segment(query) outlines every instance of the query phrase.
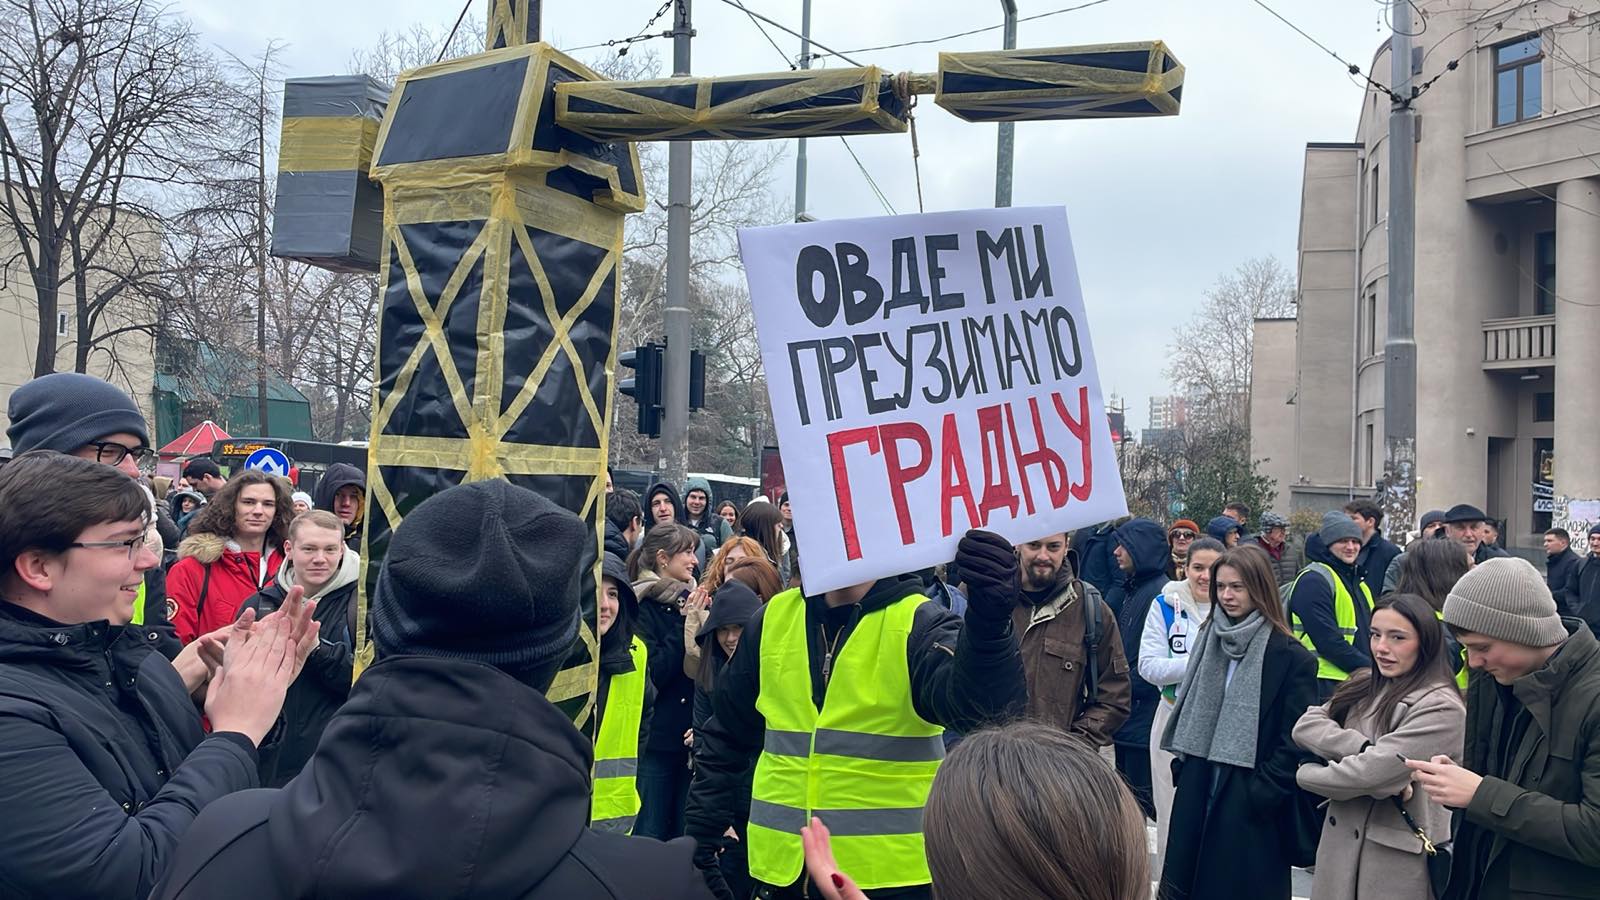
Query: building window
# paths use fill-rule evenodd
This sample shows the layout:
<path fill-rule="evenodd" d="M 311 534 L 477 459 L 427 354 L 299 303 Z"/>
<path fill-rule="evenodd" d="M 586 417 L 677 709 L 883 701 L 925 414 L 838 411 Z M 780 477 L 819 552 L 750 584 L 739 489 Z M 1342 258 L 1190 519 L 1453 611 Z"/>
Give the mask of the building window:
<path fill-rule="evenodd" d="M 1536 315 L 1551 315 L 1555 314 L 1556 268 L 1556 232 L 1542 232 L 1536 234 L 1534 268 Z"/>
<path fill-rule="evenodd" d="M 1377 479 L 1375 447 L 1375 425 L 1370 423 L 1365 426 L 1366 458 L 1366 483 L 1375 484 Z"/>
<path fill-rule="evenodd" d="M 1364 304 L 1364 316 L 1365 356 L 1370 357 L 1376 355 L 1379 350 L 1379 327 L 1377 318 L 1378 310 L 1377 294 L 1374 290 L 1366 296 Z"/>
<path fill-rule="evenodd" d="M 1555 417 L 1555 397 L 1554 392 L 1537 392 L 1534 396 L 1533 422 L 1553 422 Z"/>
<path fill-rule="evenodd" d="M 1379 219 L 1380 180 L 1379 176 L 1380 168 L 1378 164 L 1374 163 L 1369 172 L 1370 197 L 1369 214 L 1369 225 L 1375 226 Z"/>
<path fill-rule="evenodd" d="M 1542 51 L 1540 35 L 1535 34 L 1494 48 L 1494 125 L 1500 126 L 1538 117 L 1542 107 L 1541 76 Z"/>
<path fill-rule="evenodd" d="M 57 336 L 67 336 L 69 324 L 69 313 L 58 313 Z"/>

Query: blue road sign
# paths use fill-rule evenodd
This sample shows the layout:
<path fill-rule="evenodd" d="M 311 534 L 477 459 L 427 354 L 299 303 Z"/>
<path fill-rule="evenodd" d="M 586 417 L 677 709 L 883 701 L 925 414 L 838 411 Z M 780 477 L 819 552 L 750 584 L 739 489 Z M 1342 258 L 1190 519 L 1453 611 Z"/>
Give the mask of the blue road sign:
<path fill-rule="evenodd" d="M 244 465 L 246 469 L 258 470 L 274 476 L 288 477 L 289 472 L 289 461 L 285 454 L 275 448 L 265 447 L 254 451 L 246 460 Z"/>

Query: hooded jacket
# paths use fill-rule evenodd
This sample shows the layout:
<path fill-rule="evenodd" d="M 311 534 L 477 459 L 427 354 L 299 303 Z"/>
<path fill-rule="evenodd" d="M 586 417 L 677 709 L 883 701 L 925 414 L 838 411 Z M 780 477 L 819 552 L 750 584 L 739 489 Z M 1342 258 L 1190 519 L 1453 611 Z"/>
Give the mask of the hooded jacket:
<path fill-rule="evenodd" d="M 167 584 L 168 610 L 179 640 L 186 645 L 202 635 L 233 622 L 240 605 L 268 584 L 283 565 L 284 559 L 281 549 L 272 548 L 263 566 L 260 553 L 241 550 L 237 544 L 219 535 L 201 533 L 190 535 L 181 542 L 178 549 L 179 559 L 168 573 Z"/>
<path fill-rule="evenodd" d="M 304 897 L 403 898 L 481 897 L 502 900 L 567 900 L 571 898 L 704 898 L 707 888 L 691 866 L 692 846 L 589 831 L 591 743 L 562 713 L 539 693 L 493 667 L 465 661 L 400 655 L 381 659 L 366 670 L 335 717 L 305 770 L 282 790 L 246 791 L 214 804 L 201 815 L 155 897 L 246 900 Z"/>
<path fill-rule="evenodd" d="M 350 485 L 360 487 L 363 497 L 362 506 L 354 521 L 345 527 L 346 544 L 349 549 L 359 552 L 361 548 L 361 538 L 365 523 L 366 503 L 366 477 L 364 472 L 353 465 L 342 463 L 334 463 L 328 467 L 317 484 L 314 497 L 314 505 L 316 509 L 332 512 L 334 497 L 340 488 Z"/>
<path fill-rule="evenodd" d="M 1311 639 L 1318 655 L 1348 673 L 1371 666 L 1369 626 L 1372 611 L 1365 602 L 1360 590 L 1362 580 L 1356 567 L 1345 563 L 1333 555 L 1316 533 L 1307 537 L 1306 552 L 1308 564 L 1321 563 L 1329 566 L 1351 594 L 1356 612 L 1356 631 L 1354 644 L 1348 642 L 1342 634 L 1336 619 L 1333 593 L 1326 579 L 1313 571 L 1298 579 L 1290 596 L 1289 613 L 1298 617 L 1306 633 Z"/>
<path fill-rule="evenodd" d="M 202 732 L 200 717 L 175 669 L 154 648 L 158 638 L 152 630 L 110 626 L 105 620 L 66 626 L 0 600 L 0 754 L 4 759 L 0 798 L 0 896 L 10 898 L 94 898 L 98 900 L 142 900 L 155 885 L 200 810 L 223 795 L 257 786 L 256 750 L 243 734 Z"/>
<path fill-rule="evenodd" d="M 709 480 L 698 477 L 692 477 L 686 480 L 683 494 L 685 502 L 683 507 L 685 523 L 701 535 L 707 560 L 733 535 L 732 529 L 722 517 L 716 513 Z M 696 490 L 703 491 L 707 499 L 706 508 L 698 519 L 693 518 L 687 511 L 687 497 L 690 492 Z"/>
<path fill-rule="evenodd" d="M 1473 677 L 1467 692 L 1466 743 L 1462 765 L 1485 777 L 1462 815 L 1458 815 L 1452 875 L 1444 900 L 1565 897 L 1600 898 L 1600 642 L 1576 619 L 1564 618 L 1568 639 L 1544 667 L 1503 688 L 1490 677 Z M 1504 735 L 1506 702 L 1513 697 L 1516 703 L 1512 736 Z"/>
<path fill-rule="evenodd" d="M 1131 659 L 1132 707 L 1130 715 L 1114 737 L 1119 746 L 1148 747 L 1152 720 L 1160 695 L 1159 688 L 1146 681 L 1137 671 L 1139 644 L 1150 605 L 1167 583 L 1166 566 L 1170 559 L 1170 549 L 1162 526 L 1149 519 L 1136 518 L 1115 530 L 1115 541 L 1127 550 L 1133 561 L 1133 571 L 1121 573 L 1122 579 L 1105 600 L 1115 614 L 1126 661 Z"/>
<path fill-rule="evenodd" d="M 318 601 L 312 618 L 320 623 L 319 644 L 288 691 L 278 720 L 260 748 L 261 783 L 268 787 L 280 787 L 297 774 L 310 757 L 328 721 L 348 696 L 352 680 L 357 608 L 355 595 L 360 574 L 360 557 L 347 549 L 331 580 L 316 594 L 307 594 L 305 599 Z M 297 581 L 293 564 L 286 560 L 280 568 L 276 582 L 246 600 L 239 608 L 240 615 L 248 608 L 256 609 L 258 618 L 277 610 Z"/>
<path fill-rule="evenodd" d="M 1228 544 L 1227 535 L 1231 532 L 1237 532 L 1242 543 L 1244 537 L 1245 529 L 1241 523 L 1229 516 L 1217 516 L 1208 522 L 1205 528 L 1205 535 L 1222 542 L 1226 548 Z"/>
<path fill-rule="evenodd" d="M 727 626 L 746 627 L 763 602 L 747 585 L 735 580 L 728 580 L 716 592 L 706 618 L 694 638 L 700 649 L 699 657 L 701 666 L 710 666 L 710 683 L 714 686 L 716 678 L 731 659 L 724 651 L 716 636 L 718 629 Z M 699 729 L 712 714 L 711 693 L 698 678 L 695 687 L 693 714 L 693 726 Z"/>
<path fill-rule="evenodd" d="M 922 719 L 964 733 L 1020 714 L 1027 702 L 1027 685 L 1009 613 L 994 618 L 977 605 L 970 605 L 964 621 L 936 602 L 923 602 L 916 608 L 907 642 L 912 707 Z M 765 738 L 765 720 L 755 707 L 759 695 L 762 625 L 767 606 L 761 607 L 745 627 L 737 653 L 719 675 L 713 698 L 713 715 L 696 734 L 696 775 L 690 791 L 685 819 L 687 833 L 699 841 L 699 854 L 709 878 L 717 877 L 707 858 L 722 841 L 725 830 L 748 815 L 751 799 L 751 778 Z M 823 594 L 804 598 L 812 701 L 821 709 L 828 687 L 822 673 L 824 639 L 843 648 L 861 617 L 923 590 L 921 581 L 912 575 L 880 579 L 855 606 L 829 607 Z M 874 900 L 888 900 L 905 892 L 893 889 L 872 892 Z M 925 894 L 926 885 L 910 889 Z"/>
<path fill-rule="evenodd" d="M 612 625 L 600 639 L 600 655 L 596 699 L 596 723 L 594 733 L 599 735 L 599 724 L 604 718 L 608 702 L 611 681 L 614 676 L 634 671 L 635 665 L 629 646 L 637 633 L 639 618 L 639 606 L 636 594 L 627 578 L 625 565 L 617 555 L 607 552 L 603 559 L 602 577 L 613 580 L 617 585 L 619 598 L 618 611 Z M 647 676 L 645 680 L 644 707 L 640 724 L 640 748 L 644 747 L 649 732 L 656 694 L 655 689 Z M 648 666 L 648 646 L 647 642 L 647 670 Z"/>
<path fill-rule="evenodd" d="M 669 498 L 674 510 L 674 521 L 682 525 L 689 526 L 687 513 L 681 497 L 674 486 L 665 482 L 659 482 L 652 486 L 642 499 L 642 509 L 645 531 L 647 532 L 657 524 L 651 510 L 653 499 L 659 494 L 664 494 Z M 703 534 L 701 542 L 696 549 L 696 577 L 706 569 L 709 558 Z"/>

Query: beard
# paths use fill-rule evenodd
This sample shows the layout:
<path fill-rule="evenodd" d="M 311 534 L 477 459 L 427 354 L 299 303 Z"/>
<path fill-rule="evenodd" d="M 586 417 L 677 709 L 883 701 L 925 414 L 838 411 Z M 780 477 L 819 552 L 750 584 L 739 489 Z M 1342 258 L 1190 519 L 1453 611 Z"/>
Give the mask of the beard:
<path fill-rule="evenodd" d="M 1029 565 L 1022 573 L 1022 585 L 1025 590 L 1038 590 L 1053 586 L 1059 572 L 1059 567 L 1050 567 Z"/>

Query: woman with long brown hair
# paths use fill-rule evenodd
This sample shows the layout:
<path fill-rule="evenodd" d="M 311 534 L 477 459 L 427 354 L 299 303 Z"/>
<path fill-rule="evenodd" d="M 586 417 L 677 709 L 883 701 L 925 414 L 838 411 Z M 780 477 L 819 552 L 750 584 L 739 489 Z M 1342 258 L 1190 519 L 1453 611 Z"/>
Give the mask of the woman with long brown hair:
<path fill-rule="evenodd" d="M 628 561 L 628 576 L 639 602 L 639 635 L 648 649 L 648 675 L 657 693 L 648 731 L 640 756 L 636 782 L 641 802 L 633 834 L 667 841 L 682 834 L 689 779 L 687 746 L 691 726 L 693 683 L 684 666 L 683 605 L 695 588 L 693 573 L 701 540 L 695 530 L 671 520 L 651 527 Z"/>
<path fill-rule="evenodd" d="M 1049 898 L 1053 900 L 1147 900 L 1150 895 L 1148 851 L 1143 812 L 1122 778 L 1089 745 L 1047 724 L 1020 722 L 967 735 L 943 762 L 930 790 L 924 817 L 925 850 L 933 882 L 933 896 L 942 900 L 974 900 L 978 898 Z M 827 900 L 857 900 L 864 897 L 833 860 L 826 823 L 815 818 L 803 831 L 808 872 Z"/>
<path fill-rule="evenodd" d="M 789 539 L 784 531 L 784 521 L 781 511 L 774 505 L 762 499 L 751 503 L 745 510 L 741 520 L 741 532 L 760 544 L 769 560 L 778 568 L 781 580 L 786 587 L 790 585 Z"/>
<path fill-rule="evenodd" d="M 1418 595 L 1437 613 L 1442 613 L 1444 602 L 1453 586 L 1472 568 L 1472 560 L 1459 543 L 1447 540 L 1419 539 L 1410 545 L 1402 558 L 1399 578 L 1395 593 Z"/>
<path fill-rule="evenodd" d="M 1465 727 L 1465 706 L 1453 681 L 1443 629 L 1428 602 L 1414 594 L 1390 594 L 1379 601 L 1372 615 L 1370 631 L 1374 668 L 1354 673 L 1326 704 L 1308 709 L 1292 732 L 1296 743 L 1319 758 L 1298 768 L 1297 781 L 1304 789 L 1330 799 L 1317 853 L 1313 900 L 1358 900 L 1393 897 L 1428 898 L 1431 892 L 1426 846 L 1412 822 L 1435 844 L 1449 841 L 1451 816 L 1445 808 L 1411 787 L 1412 773 L 1403 759 L 1461 758 Z"/>
<path fill-rule="evenodd" d="M 1473 566 L 1472 559 L 1458 542 L 1446 540 L 1418 539 L 1403 553 L 1396 593 L 1413 594 L 1424 600 L 1434 612 L 1435 618 L 1442 620 L 1444 603 L 1451 589 Z M 1455 683 L 1464 691 L 1470 676 L 1464 650 L 1447 628 L 1443 633 L 1447 661 L 1455 676 Z"/>
<path fill-rule="evenodd" d="M 178 559 L 167 575 L 167 611 L 179 638 L 184 644 L 233 622 L 241 604 L 271 582 L 283 564 L 283 550 L 293 516 L 290 486 L 287 480 L 255 470 L 245 470 L 235 474 L 189 524 L 187 535 L 178 546 Z"/>
<path fill-rule="evenodd" d="M 1292 831 L 1283 825 L 1294 813 L 1295 772 L 1304 755 L 1291 739 L 1292 727 L 1317 697 L 1316 658 L 1291 635 L 1268 556 L 1259 547 L 1243 546 L 1224 552 L 1213 565 L 1209 590 L 1213 611 L 1192 647 L 1174 708 L 1160 745 L 1174 755 L 1175 790 L 1159 896 L 1166 898 L 1287 898 L 1291 897 Z"/>

